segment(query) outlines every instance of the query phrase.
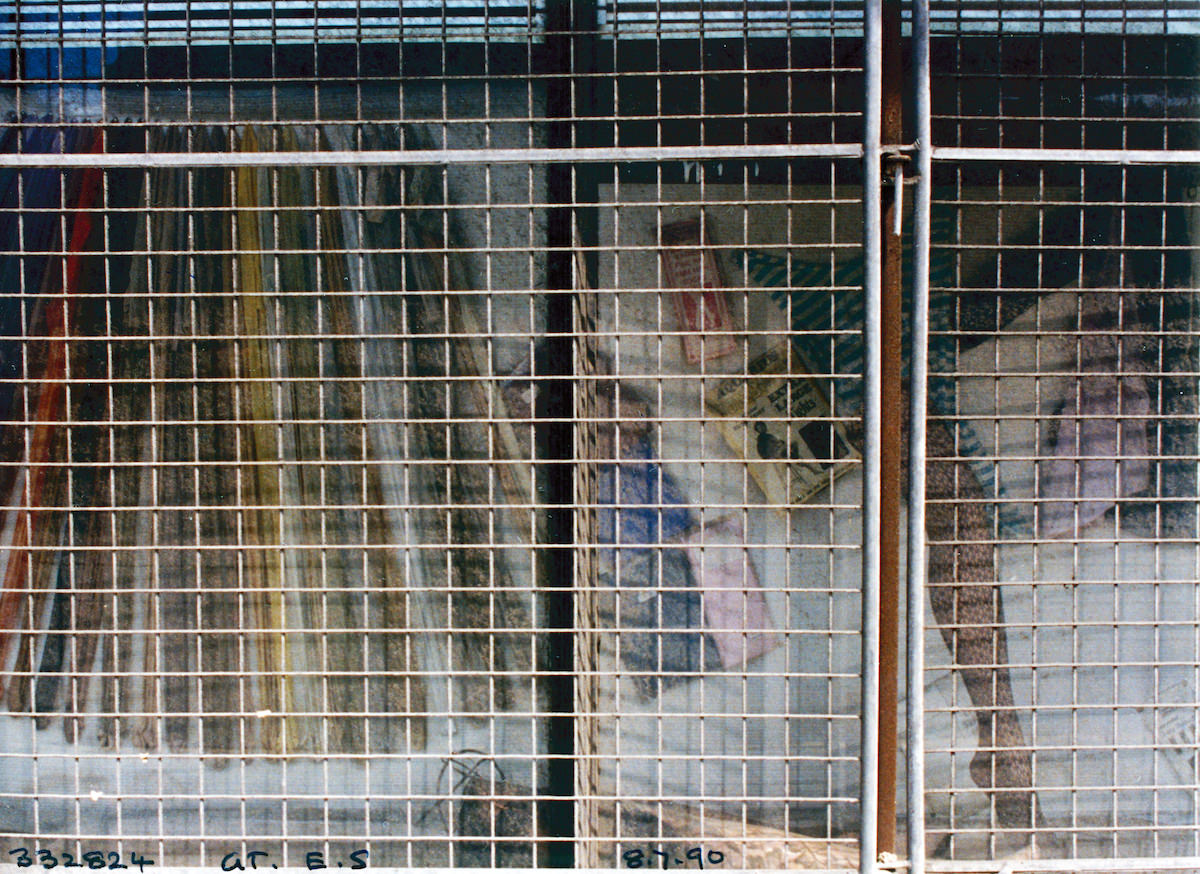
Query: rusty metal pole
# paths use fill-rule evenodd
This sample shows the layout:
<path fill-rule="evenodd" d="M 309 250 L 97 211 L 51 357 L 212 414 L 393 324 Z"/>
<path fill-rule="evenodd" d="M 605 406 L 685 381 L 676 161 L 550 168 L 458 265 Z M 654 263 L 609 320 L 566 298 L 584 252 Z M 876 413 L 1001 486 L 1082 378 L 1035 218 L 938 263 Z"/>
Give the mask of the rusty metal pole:
<path fill-rule="evenodd" d="M 896 830 L 900 565 L 901 448 L 902 390 L 902 238 L 899 232 L 900 189 L 891 183 L 904 167 L 898 158 L 887 157 L 903 140 L 903 63 L 901 25 L 901 0 L 884 0 L 882 12 L 883 59 L 882 136 L 885 151 L 884 188 L 882 195 L 882 368 L 880 534 L 880 640 L 877 852 L 896 852 Z"/>

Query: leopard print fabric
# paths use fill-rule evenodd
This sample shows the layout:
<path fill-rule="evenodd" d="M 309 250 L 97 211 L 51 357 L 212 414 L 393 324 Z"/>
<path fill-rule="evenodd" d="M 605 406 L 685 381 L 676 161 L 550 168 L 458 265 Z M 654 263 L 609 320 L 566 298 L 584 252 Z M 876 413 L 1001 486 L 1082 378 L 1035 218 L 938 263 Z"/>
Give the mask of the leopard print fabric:
<path fill-rule="evenodd" d="M 1015 709 L 1002 607 L 997 586 L 992 536 L 987 513 L 987 497 L 967 462 L 958 458 L 954 437 L 946 423 L 934 420 L 927 426 L 926 531 L 929 546 L 927 584 L 936 624 L 953 658 L 953 671 L 964 681 L 977 723 L 977 749 L 969 769 L 976 786 L 995 792 L 996 826 L 1008 829 L 1033 828 L 1032 757 Z"/>

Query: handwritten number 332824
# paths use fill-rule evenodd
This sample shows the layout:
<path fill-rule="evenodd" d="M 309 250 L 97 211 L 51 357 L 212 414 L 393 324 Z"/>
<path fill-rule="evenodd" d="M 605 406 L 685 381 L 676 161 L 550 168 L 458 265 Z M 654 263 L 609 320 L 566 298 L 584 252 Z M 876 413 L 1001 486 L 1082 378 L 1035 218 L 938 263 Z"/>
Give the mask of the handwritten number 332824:
<path fill-rule="evenodd" d="M 72 853 L 63 851 L 60 858 L 47 849 L 41 849 L 34 851 L 36 858 L 30 856 L 27 848 L 22 847 L 8 851 L 10 856 L 14 856 L 14 863 L 19 868 L 29 868 L 39 864 L 46 869 L 52 869 L 60 865 L 65 868 L 86 868 L 94 870 L 106 869 L 111 870 L 128 869 L 132 866 L 144 872 L 146 866 L 155 864 L 152 859 L 148 859 L 135 852 L 130 855 L 127 864 L 123 863 L 119 853 L 94 851 L 83 853 L 78 862 Z"/>

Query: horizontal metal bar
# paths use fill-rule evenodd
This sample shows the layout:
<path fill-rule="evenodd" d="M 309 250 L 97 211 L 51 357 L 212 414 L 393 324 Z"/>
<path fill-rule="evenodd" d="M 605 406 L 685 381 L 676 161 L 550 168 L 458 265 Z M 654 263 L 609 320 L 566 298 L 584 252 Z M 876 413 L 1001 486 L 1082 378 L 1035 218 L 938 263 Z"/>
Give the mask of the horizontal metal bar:
<path fill-rule="evenodd" d="M 860 159 L 863 150 L 859 144 L 818 144 L 657 147 L 595 147 L 572 149 L 465 149 L 296 152 L 115 153 L 79 154 L 0 154 L 0 167 L 106 167 L 121 168 L 182 167 L 446 165 L 469 164 L 530 164 L 564 162 L 598 163 L 627 161 L 650 162 L 712 160 L 814 158 Z M 1200 150 L 1115 150 L 934 147 L 934 161 L 1063 162 L 1129 164 L 1200 164 Z"/>
<path fill-rule="evenodd" d="M 154 870 L 155 874 L 208 874 L 219 869 L 215 864 L 205 867 L 185 867 L 155 866 Z M 823 868 L 819 869 L 790 869 L 793 874 L 854 874 L 854 869 L 842 868 Z M 395 868 L 371 866 L 369 870 L 373 874 L 401 874 L 413 870 L 409 868 Z M 462 868 L 432 868 L 421 868 L 422 874 L 461 874 Z M 276 870 L 272 870 L 272 874 L 307 874 L 307 869 L 303 867 L 281 867 Z M 506 874 L 544 874 L 546 869 L 518 868 L 505 869 Z M 580 868 L 574 869 L 583 874 L 612 874 L 612 868 Z M 423 836 L 419 839 L 423 841 L 440 840 L 449 840 L 444 838 Z M 435 800 L 445 800 L 449 795 L 429 796 Z M 529 836 L 523 836 L 518 839 L 525 842 L 530 840 Z M 488 836 L 485 840 L 496 841 L 498 837 Z M 736 869 L 723 869 L 732 874 L 736 874 Z M 625 842 L 631 841 L 630 837 L 624 837 Z M 232 836 L 230 840 L 242 840 Z M 450 840 L 462 840 L 462 838 L 451 838 Z M 523 800 L 528 800 L 529 796 L 523 796 Z M 739 841 L 750 840 L 739 837 Z M 380 841 L 379 837 L 371 840 Z M 610 841 L 615 838 L 605 838 Z"/>
<path fill-rule="evenodd" d="M 1134 164 L 1200 164 L 1200 150 L 1157 150 L 1003 148 L 966 147 L 934 147 L 932 151 L 933 161 L 984 161 L 997 163 L 1020 162 L 1043 162 L 1129 165 Z"/>
<path fill-rule="evenodd" d="M 345 166 L 503 164 L 646 162 L 753 159 L 830 158 L 856 159 L 862 156 L 862 147 L 857 144 L 818 143 L 787 145 L 774 144 L 723 146 L 543 148 L 279 152 L 129 153 L 30 154 L 0 154 L 0 167 L 89 167 L 112 168 L 198 167 Z"/>
<path fill-rule="evenodd" d="M 925 867 L 928 872 L 945 872 L 949 874 L 985 874 L 989 872 L 1058 871 L 1072 872 L 1083 871 L 1106 871 L 1119 872 L 1136 871 L 1179 870 L 1200 868 L 1200 857 L 1177 857 L 1173 858 L 1132 858 L 1035 860 L 1011 861 L 998 860 L 984 861 L 927 861 Z"/>

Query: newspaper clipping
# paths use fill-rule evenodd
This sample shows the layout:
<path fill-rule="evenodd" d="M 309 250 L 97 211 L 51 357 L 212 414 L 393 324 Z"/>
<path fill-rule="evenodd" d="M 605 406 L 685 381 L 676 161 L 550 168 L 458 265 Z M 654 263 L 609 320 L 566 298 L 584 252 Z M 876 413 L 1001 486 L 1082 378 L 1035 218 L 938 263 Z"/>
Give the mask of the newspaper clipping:
<path fill-rule="evenodd" d="M 833 480 L 849 469 L 860 455 L 848 440 L 842 423 L 831 421 L 829 403 L 814 380 L 798 373 L 799 357 L 788 353 L 787 341 L 776 345 L 750 363 L 749 377 L 723 379 L 705 397 L 709 408 L 721 416 L 721 430 L 730 447 L 748 458 L 750 474 L 762 489 L 770 503 L 784 507 L 806 501 L 831 484 Z"/>

